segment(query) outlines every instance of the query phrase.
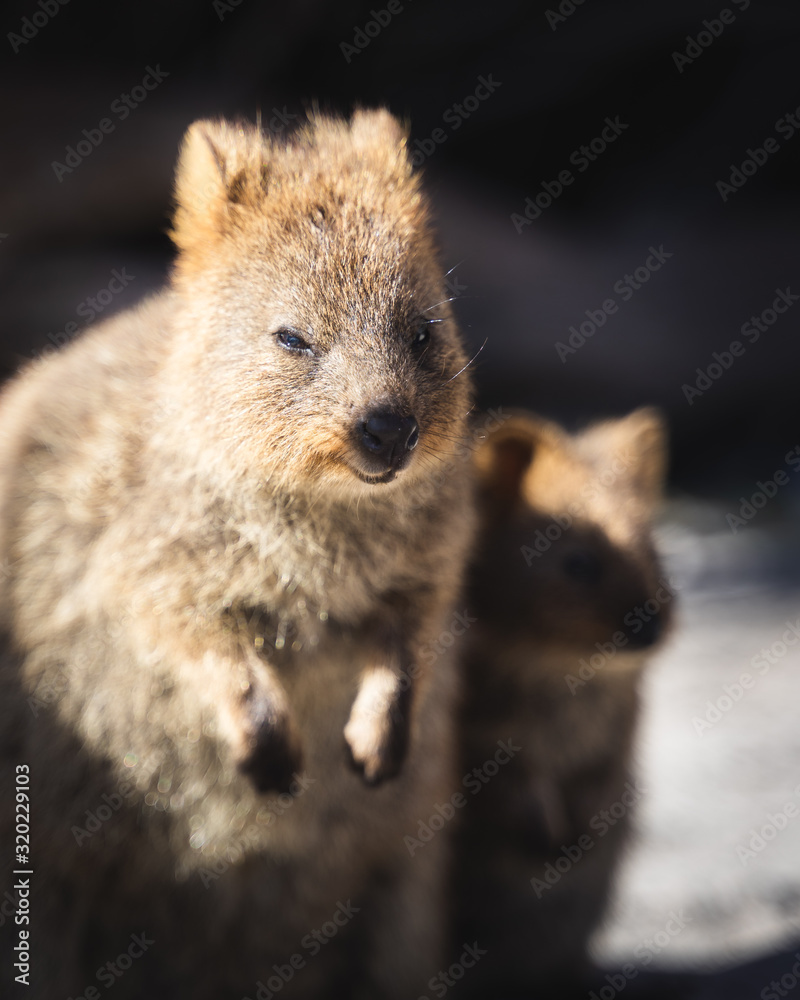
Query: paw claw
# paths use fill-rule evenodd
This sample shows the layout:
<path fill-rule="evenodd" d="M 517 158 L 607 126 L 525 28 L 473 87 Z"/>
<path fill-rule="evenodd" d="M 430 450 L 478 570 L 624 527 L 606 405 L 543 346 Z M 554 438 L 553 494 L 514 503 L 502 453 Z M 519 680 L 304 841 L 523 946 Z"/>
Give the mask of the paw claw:
<path fill-rule="evenodd" d="M 264 793 L 272 791 L 281 793 L 288 792 L 296 774 L 302 770 L 302 753 L 285 730 L 275 728 L 267 725 L 263 727 L 253 742 L 251 749 L 239 760 L 239 770 L 249 777 L 258 791 Z"/>
<path fill-rule="evenodd" d="M 379 691 L 380 697 L 370 698 L 368 682 L 359 693 L 344 731 L 344 735 L 351 766 L 362 775 L 365 784 L 373 787 L 400 774 L 408 749 L 409 735 L 408 693 L 399 689 L 393 692 L 391 699 L 387 704 L 385 690 Z"/>

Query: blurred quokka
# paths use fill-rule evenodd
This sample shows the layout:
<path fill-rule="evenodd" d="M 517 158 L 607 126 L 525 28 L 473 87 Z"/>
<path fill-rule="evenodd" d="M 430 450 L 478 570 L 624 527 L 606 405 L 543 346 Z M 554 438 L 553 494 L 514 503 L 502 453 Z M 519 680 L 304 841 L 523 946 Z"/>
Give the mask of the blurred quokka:
<path fill-rule="evenodd" d="M 2 669 L 2 737 L 7 760 L 30 764 L 35 869 L 31 940 L 36 940 L 28 997 L 78 994 L 96 983 L 96 969 L 126 950 L 134 933 L 155 941 L 115 985 L 115 996 L 181 997 L 315 996 L 355 976 L 351 953 L 371 955 L 363 980 L 369 997 L 417 997 L 417 978 L 440 966 L 442 863 L 435 848 L 424 863 L 409 858 L 401 836 L 451 784 L 454 666 L 445 655 L 429 668 L 419 657 L 449 620 L 473 532 L 469 463 L 459 458 L 471 399 L 467 360 L 448 302 L 424 196 L 407 154 L 405 132 L 386 111 L 361 112 L 348 121 L 319 116 L 282 144 L 248 125 L 198 121 L 185 136 L 178 166 L 173 237 L 179 251 L 170 286 L 146 303 L 90 330 L 63 351 L 29 366 L 3 396 L 0 453 L 0 612 L 9 643 Z"/>
<path fill-rule="evenodd" d="M 466 995 L 523 995 L 570 996 L 571 984 L 586 996 L 587 940 L 602 916 L 612 877 L 625 840 L 631 808 L 644 791 L 631 776 L 631 748 L 638 711 L 637 691 L 641 670 L 669 623 L 673 593 L 660 568 L 651 538 L 651 520 L 661 497 L 666 458 L 665 427 L 655 410 L 642 409 L 571 436 L 558 426 L 533 416 L 515 415 L 488 437 L 475 456 L 482 514 L 477 552 L 469 574 L 469 608 L 476 621 L 466 638 L 464 694 L 460 730 L 462 772 L 467 772 L 492 758 L 500 739 L 515 748 L 515 753 L 466 805 L 460 816 L 456 869 L 457 941 L 476 940 L 488 953 L 462 983 Z"/>

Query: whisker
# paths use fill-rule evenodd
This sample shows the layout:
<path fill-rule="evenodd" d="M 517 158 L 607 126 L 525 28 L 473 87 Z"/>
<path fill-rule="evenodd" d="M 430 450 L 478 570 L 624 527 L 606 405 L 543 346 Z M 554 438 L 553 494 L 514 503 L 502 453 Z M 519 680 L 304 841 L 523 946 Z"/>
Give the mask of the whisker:
<path fill-rule="evenodd" d="M 426 309 L 422 310 L 423 314 L 432 310 L 443 304 L 445 304 L 456 300 L 460 296 L 451 296 L 431 306 Z"/>
<path fill-rule="evenodd" d="M 464 441 L 465 439 L 463 436 L 455 434 L 450 434 L 441 431 L 437 431 L 436 438 L 457 443 Z"/>
<path fill-rule="evenodd" d="M 488 336 L 478 350 L 462 369 L 444 383 L 442 384 L 447 384 L 452 381 L 465 371 L 477 358 L 488 342 Z"/>
<path fill-rule="evenodd" d="M 421 456 L 422 460 L 426 460 L 430 464 L 438 466 L 438 462 L 437 459 L 446 458 L 454 458 L 456 454 L 455 450 L 440 447 L 430 446 L 428 455 Z"/>
<path fill-rule="evenodd" d="M 465 262 L 466 258 L 458 262 L 445 273 L 444 277 L 448 277 L 455 269 Z"/>

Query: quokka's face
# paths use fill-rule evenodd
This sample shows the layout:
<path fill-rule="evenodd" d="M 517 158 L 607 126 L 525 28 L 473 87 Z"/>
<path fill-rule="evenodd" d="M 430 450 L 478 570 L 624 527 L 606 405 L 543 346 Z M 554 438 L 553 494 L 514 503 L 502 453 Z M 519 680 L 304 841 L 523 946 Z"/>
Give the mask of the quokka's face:
<path fill-rule="evenodd" d="M 261 165 L 250 163 L 233 204 L 228 186 L 225 206 L 207 239 L 217 244 L 214 252 L 190 246 L 180 276 L 202 326 L 202 351 L 197 360 L 207 377 L 207 391 L 224 402 L 228 438 L 236 449 L 248 439 L 251 456 L 271 476 L 303 477 L 357 493 L 429 476 L 459 448 L 471 400 L 466 358 L 449 304 L 425 209 L 415 181 L 396 146 L 400 136 L 391 118 L 367 116 L 361 130 L 338 122 L 331 134 L 320 125 L 305 144 L 285 150 L 249 152 Z"/>
<path fill-rule="evenodd" d="M 472 582 L 475 605 L 515 641 L 594 653 L 596 644 L 612 642 L 631 651 L 647 649 L 659 641 L 671 619 L 674 593 L 665 580 L 650 537 L 650 520 L 659 496 L 664 462 L 663 428 L 651 411 L 639 411 L 624 420 L 610 422 L 575 439 L 546 423 L 517 418 L 486 445 L 482 472 L 486 515 L 481 552 Z"/>
<path fill-rule="evenodd" d="M 608 536 L 602 525 L 577 517 L 563 531 L 560 526 L 568 523 L 562 510 L 549 513 L 529 510 L 518 513 L 502 533 L 492 536 L 484 565 L 491 567 L 489 575 L 475 583 L 481 607 L 487 607 L 494 621 L 502 621 L 507 637 L 542 645 L 558 646 L 577 651 L 595 651 L 595 644 L 614 641 L 630 650 L 642 650 L 654 645 L 663 635 L 671 617 L 674 592 L 666 585 L 656 555 L 646 537 L 634 551 L 622 548 Z"/>

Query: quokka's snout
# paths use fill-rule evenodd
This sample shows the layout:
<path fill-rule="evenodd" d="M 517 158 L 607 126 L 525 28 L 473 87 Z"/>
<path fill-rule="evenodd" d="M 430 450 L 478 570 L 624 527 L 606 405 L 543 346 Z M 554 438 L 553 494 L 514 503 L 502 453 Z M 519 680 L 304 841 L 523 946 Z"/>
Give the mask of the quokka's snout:
<path fill-rule="evenodd" d="M 326 377 L 341 395 L 334 412 L 344 461 L 356 478 L 370 484 L 407 481 L 430 472 L 430 461 L 437 463 L 449 453 L 453 432 L 463 417 L 464 394 L 456 376 L 464 362 L 448 316 L 434 327 L 426 320 L 415 321 L 389 316 L 382 327 L 341 339 L 329 364 L 322 359 Z"/>
<path fill-rule="evenodd" d="M 359 444 L 366 459 L 373 459 L 391 472 L 396 472 L 404 466 L 419 442 L 419 427 L 415 417 L 388 409 L 374 409 L 360 425 L 361 434 Z"/>

